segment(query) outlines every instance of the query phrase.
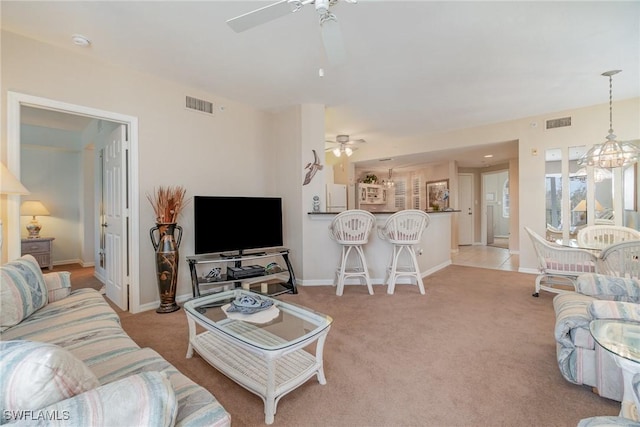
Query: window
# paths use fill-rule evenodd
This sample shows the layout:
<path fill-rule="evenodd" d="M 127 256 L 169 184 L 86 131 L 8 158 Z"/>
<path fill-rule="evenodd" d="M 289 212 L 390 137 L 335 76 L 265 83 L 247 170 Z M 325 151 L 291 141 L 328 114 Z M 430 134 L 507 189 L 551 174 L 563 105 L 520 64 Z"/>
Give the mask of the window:
<path fill-rule="evenodd" d="M 395 192 L 395 202 L 394 207 L 399 210 L 404 210 L 406 207 L 406 181 L 403 179 L 397 179 L 394 186 Z"/>
<path fill-rule="evenodd" d="M 420 177 L 413 177 L 412 180 L 412 208 L 415 209 L 420 210 L 420 202 L 421 198 L 420 197 L 421 181 Z"/>

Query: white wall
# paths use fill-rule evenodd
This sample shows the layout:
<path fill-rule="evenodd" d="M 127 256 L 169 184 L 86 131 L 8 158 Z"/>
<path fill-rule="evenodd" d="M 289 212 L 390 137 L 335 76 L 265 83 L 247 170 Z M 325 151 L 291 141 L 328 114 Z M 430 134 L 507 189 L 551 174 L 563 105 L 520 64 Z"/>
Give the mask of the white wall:
<path fill-rule="evenodd" d="M 137 117 L 139 121 L 139 199 L 132 201 L 140 207 L 140 232 L 134 238 L 140 240 L 140 304 L 152 303 L 158 299 L 153 250 L 148 233 L 154 222 L 153 211 L 145 195 L 159 185 L 183 185 L 188 189 L 187 196 L 200 195 L 273 195 L 277 193 L 274 143 L 271 126 L 272 114 L 185 85 L 160 79 L 153 76 L 95 61 L 75 51 L 54 47 L 10 33 L 3 32 L 1 41 L 2 67 L 1 79 L 2 94 L 1 105 L 6 107 L 8 90 Z M 179 222 L 185 230 L 180 251 L 182 257 L 193 252 L 193 207 L 189 204 Z M 215 102 L 216 109 L 214 117 L 188 111 L 183 107 L 186 94 Z M 179 266 L 178 294 L 189 294 L 191 286 L 186 261 Z M 7 154 L 6 114 L 1 114 L 0 159 L 6 162 Z M 6 224 L 6 210 L 1 208 L 5 227 L 18 227 L 18 224 Z M 281 167 L 298 168 L 297 164 L 281 164 Z M 217 108 L 225 105 L 224 113 Z"/>
<path fill-rule="evenodd" d="M 327 237 L 326 228 L 315 230 L 303 224 L 303 212 L 310 211 L 312 195 L 325 193 L 321 188 L 300 189 L 304 163 L 309 157 L 320 127 L 313 118 L 309 123 L 302 120 L 303 113 L 279 116 L 180 84 L 96 61 L 74 51 L 50 46 L 3 31 L 2 42 L 1 106 L 7 106 L 7 90 L 29 94 L 133 116 L 139 119 L 139 170 L 140 198 L 135 201 L 140 207 L 140 299 L 143 304 L 157 300 L 153 251 L 147 232 L 154 224 L 152 210 L 145 195 L 157 185 L 185 185 L 189 195 L 284 195 L 289 198 L 285 203 L 287 243 L 298 252 Z M 544 149 L 598 143 L 603 141 L 609 127 L 608 102 L 596 106 L 563 111 L 496 124 L 425 136 L 421 143 L 380 147 L 370 146 L 353 154 L 353 161 L 439 150 L 445 140 L 449 148 L 515 140 L 519 141 L 519 183 L 522 196 L 519 208 L 519 228 L 528 225 L 540 233 L 544 233 Z M 640 98 L 613 102 L 615 133 L 623 140 L 639 138 Z M 213 101 L 216 106 L 215 117 L 189 112 L 182 107 L 185 94 Z M 181 250 L 182 256 L 193 252 L 192 207 L 188 207 L 180 221 L 185 233 Z M 536 265 L 533 249 L 525 233 L 520 233 L 520 262 L 523 270 L 534 270 Z M 572 127 L 544 131 L 544 120 L 572 115 Z M 0 159 L 7 159 L 6 114 L 1 114 Z M 180 272 L 178 294 L 191 292 L 187 268 L 183 262 Z M 316 279 L 310 273 L 305 256 L 301 278 Z M 354 171 L 349 170 L 349 194 L 353 197 Z M 7 224 L 5 210 L 1 209 L 5 227 L 17 227 L 17 224 Z M 301 140 L 307 126 L 313 126 L 312 134 Z M 314 116 L 318 106 L 309 106 L 307 113 Z M 216 108 L 221 105 L 226 106 L 223 113 Z M 324 178 L 317 181 L 324 185 Z"/>
<path fill-rule="evenodd" d="M 442 141 L 447 141 L 447 147 L 452 149 L 475 145 L 517 140 L 519 144 L 519 157 L 517 163 L 510 164 L 510 172 L 517 169 L 519 190 L 518 221 L 518 234 L 521 270 L 528 272 L 537 271 L 534 251 L 526 233 L 520 232 L 525 225 L 544 236 L 545 227 L 544 206 L 545 201 L 544 170 L 544 151 L 549 148 L 566 148 L 579 145 L 590 145 L 604 142 L 609 126 L 609 104 L 605 103 L 599 105 L 562 111 L 479 127 L 426 136 L 420 144 L 397 144 L 392 147 L 384 147 L 368 146 L 366 151 L 360 150 L 351 157 L 359 156 L 353 161 L 362 161 L 422 152 L 435 151 L 441 148 Z M 619 140 L 630 140 L 640 138 L 640 98 L 626 99 L 613 102 L 615 132 Z M 544 130 L 545 120 L 566 116 L 572 116 L 572 127 Z M 512 239 L 516 230 L 511 229 Z"/>

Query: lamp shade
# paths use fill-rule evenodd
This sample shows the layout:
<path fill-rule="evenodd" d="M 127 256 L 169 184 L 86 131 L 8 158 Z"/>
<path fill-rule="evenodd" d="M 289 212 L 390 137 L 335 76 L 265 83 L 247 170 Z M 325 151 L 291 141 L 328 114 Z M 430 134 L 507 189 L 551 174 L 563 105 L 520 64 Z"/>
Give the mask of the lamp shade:
<path fill-rule="evenodd" d="M 0 194 L 15 195 L 26 195 L 30 193 L 10 171 L 6 167 L 3 163 L 0 163 Z"/>
<path fill-rule="evenodd" d="M 35 200 L 30 200 L 22 203 L 20 210 L 20 215 L 27 216 L 46 216 L 50 215 L 49 211 L 46 208 L 41 201 Z"/>
<path fill-rule="evenodd" d="M 574 212 L 586 212 L 587 210 L 587 204 L 586 199 L 582 199 L 573 209 Z M 601 211 L 604 209 L 602 205 L 596 200 L 595 203 L 596 207 L 595 208 L 596 211 Z"/>

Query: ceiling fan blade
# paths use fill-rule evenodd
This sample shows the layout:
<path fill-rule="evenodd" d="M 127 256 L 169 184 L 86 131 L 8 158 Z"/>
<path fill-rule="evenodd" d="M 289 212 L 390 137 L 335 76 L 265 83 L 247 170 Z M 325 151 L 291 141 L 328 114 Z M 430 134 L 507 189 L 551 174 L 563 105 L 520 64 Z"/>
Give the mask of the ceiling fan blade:
<path fill-rule="evenodd" d="M 358 139 L 354 140 L 350 140 L 345 144 L 352 145 L 358 143 L 366 143 L 366 140 L 362 139 Z"/>
<path fill-rule="evenodd" d="M 286 15 L 296 10 L 297 10 L 295 3 L 291 4 L 288 0 L 282 0 L 277 2 L 252 11 L 228 20 L 225 22 L 236 32 L 241 32 Z"/>
<path fill-rule="evenodd" d="M 323 42 L 328 60 L 333 65 L 339 65 L 346 62 L 346 50 L 344 46 L 342 35 L 338 22 L 334 15 L 329 13 L 321 19 L 321 29 Z"/>

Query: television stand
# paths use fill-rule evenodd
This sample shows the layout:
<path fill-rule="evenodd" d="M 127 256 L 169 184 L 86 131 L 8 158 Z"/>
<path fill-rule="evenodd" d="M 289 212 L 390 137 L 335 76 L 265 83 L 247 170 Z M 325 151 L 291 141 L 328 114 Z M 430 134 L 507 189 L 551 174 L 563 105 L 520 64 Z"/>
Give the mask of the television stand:
<path fill-rule="evenodd" d="M 259 252 L 244 253 L 243 251 L 239 251 L 239 253 L 235 254 L 226 253 L 222 253 L 219 255 L 223 258 L 239 258 L 247 256 L 265 256 L 267 253 L 263 251 Z"/>
<path fill-rule="evenodd" d="M 205 295 L 237 288 L 241 288 L 254 291 L 265 295 L 274 296 L 286 293 L 297 294 L 295 275 L 290 261 L 288 248 L 275 248 L 257 252 L 236 254 L 222 253 L 187 256 L 191 276 L 193 297 L 197 298 Z M 227 267 L 239 268 L 243 265 L 254 265 L 259 264 L 266 264 L 264 274 L 243 278 L 233 278 L 227 275 Z M 280 259 L 284 262 L 284 266 L 276 264 Z"/>

